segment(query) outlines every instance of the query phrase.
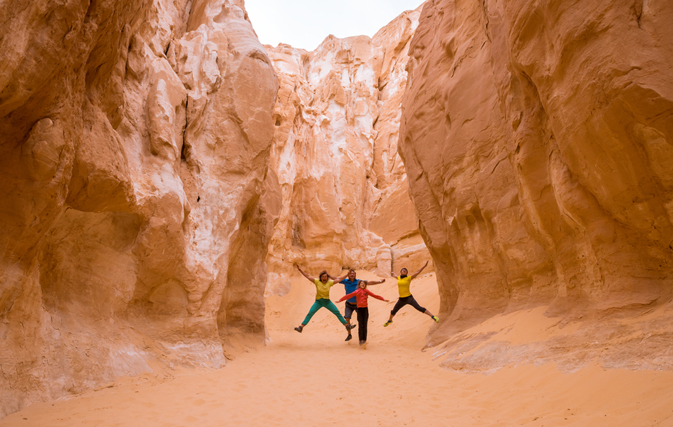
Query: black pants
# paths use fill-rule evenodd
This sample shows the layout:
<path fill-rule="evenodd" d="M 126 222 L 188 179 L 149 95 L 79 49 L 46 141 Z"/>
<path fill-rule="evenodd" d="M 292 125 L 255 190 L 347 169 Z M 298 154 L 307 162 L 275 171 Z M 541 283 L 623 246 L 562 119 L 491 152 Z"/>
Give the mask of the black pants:
<path fill-rule="evenodd" d="M 423 313 L 427 310 L 418 304 L 416 300 L 411 295 L 403 298 L 399 298 L 391 312 L 393 316 L 403 307 L 408 304 L 412 306 L 419 311 Z"/>
<path fill-rule="evenodd" d="M 358 329 L 359 341 L 367 341 L 367 325 L 369 316 L 368 307 L 358 307 L 357 310 Z"/>

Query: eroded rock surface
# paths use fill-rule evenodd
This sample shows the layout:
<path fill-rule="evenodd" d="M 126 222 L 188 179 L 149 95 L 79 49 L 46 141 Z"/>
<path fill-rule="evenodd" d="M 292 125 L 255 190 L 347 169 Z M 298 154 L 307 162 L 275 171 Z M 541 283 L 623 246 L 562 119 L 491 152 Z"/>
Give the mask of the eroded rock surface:
<path fill-rule="evenodd" d="M 418 231 L 418 221 L 409 198 L 405 169 L 397 152 L 401 100 L 405 86 L 409 44 L 418 22 L 420 10 L 403 13 L 371 38 L 363 36 L 340 39 L 330 36 L 313 53 L 283 45 L 267 48 L 280 80 L 279 94 L 274 113 L 275 129 L 272 162 L 282 189 L 282 210 L 269 250 L 270 284 L 282 293 L 294 262 L 316 270 L 326 268 L 334 274 L 343 267 L 374 269 L 380 274 L 388 276 L 392 263 L 395 267 L 417 268 L 430 257 Z"/>
<path fill-rule="evenodd" d="M 506 346 L 479 348 L 479 337 L 456 336 L 448 346 L 450 366 L 483 369 L 524 360 L 563 361 L 575 366 L 598 357 L 612 367 L 673 369 L 671 348 L 670 307 L 657 320 L 638 316 L 666 305 L 672 298 L 673 282 L 673 9 L 668 1 L 602 1 L 571 3 L 560 0 L 543 2 L 435 0 L 427 2 L 410 48 L 409 85 L 404 96 L 400 146 L 424 239 L 432 255 L 440 284 L 443 324 L 433 337 L 435 344 L 492 315 L 549 304 L 548 315 L 561 315 L 566 322 L 583 320 L 582 327 L 570 338 L 522 350 Z"/>
<path fill-rule="evenodd" d="M 103 0 L 88 2 L 8 1 L 0 9 L 0 53 L 0 229 L 0 417 L 34 401 L 80 391 L 125 376 L 164 366 L 186 365 L 219 367 L 225 363 L 221 342 L 239 331 L 264 339 L 263 293 L 266 280 L 266 251 L 280 206 L 280 188 L 273 172 L 266 173 L 274 130 L 272 114 L 277 92 L 276 74 L 246 15 L 242 1 L 216 0 Z"/>

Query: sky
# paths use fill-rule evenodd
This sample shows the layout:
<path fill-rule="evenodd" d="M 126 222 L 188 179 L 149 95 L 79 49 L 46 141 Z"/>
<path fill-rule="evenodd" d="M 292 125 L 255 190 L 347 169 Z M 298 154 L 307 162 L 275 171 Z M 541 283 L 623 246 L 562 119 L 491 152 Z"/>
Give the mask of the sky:
<path fill-rule="evenodd" d="M 287 43 L 299 49 L 314 50 L 330 33 L 340 38 L 359 35 L 371 36 L 405 10 L 412 10 L 422 4 L 424 0 L 245 0 L 245 6 L 256 33 L 262 43 L 275 46 L 279 43 Z"/>

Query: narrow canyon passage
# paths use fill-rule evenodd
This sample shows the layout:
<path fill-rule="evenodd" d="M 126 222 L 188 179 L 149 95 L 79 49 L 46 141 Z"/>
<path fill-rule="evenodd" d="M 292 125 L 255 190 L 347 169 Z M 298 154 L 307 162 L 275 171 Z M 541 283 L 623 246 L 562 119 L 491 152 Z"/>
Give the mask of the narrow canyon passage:
<path fill-rule="evenodd" d="M 319 312 L 301 335 L 291 330 L 311 304 L 310 284 L 302 279 L 294 279 L 291 293 L 284 297 L 271 296 L 267 300 L 267 326 L 271 340 L 267 346 L 240 354 L 224 368 L 216 371 L 180 371 L 165 375 L 129 377 L 67 400 L 35 404 L 0 421 L 0 426 L 196 426 L 248 425 L 253 426 L 330 426 L 356 423 L 365 426 L 417 425 L 432 426 L 658 426 L 670 425 L 672 412 L 669 404 L 673 396 L 673 372 L 606 370 L 594 365 L 573 373 L 562 373 L 553 365 L 508 367 L 490 375 L 461 373 L 440 368 L 431 349 L 421 352 L 430 324 L 428 318 L 410 309 L 401 312 L 389 328 L 382 327 L 391 305 L 377 301 L 370 302 L 370 343 L 367 350 L 361 350 L 355 342 L 345 343 L 343 330 L 327 310 Z M 417 279 L 414 295 L 432 311 L 438 308 L 437 289 L 434 273 Z M 397 293 L 394 284 L 389 281 L 373 290 L 390 300 Z M 341 293 L 336 286 L 332 291 L 333 300 Z M 359 277 L 370 278 L 371 274 L 360 272 Z"/>
<path fill-rule="evenodd" d="M 368 35 L 328 36 L 312 52 L 283 43 L 272 46 L 259 38 L 244 0 L 7 0 L 0 7 L 0 77 L 0 425 L 43 426 L 359 425 L 490 426 L 673 426 L 673 4 L 670 0 L 508 1 L 425 0 Z M 355 268 L 363 279 L 428 266 L 412 286 L 413 296 L 441 320 L 436 323 L 408 307 L 384 328 L 392 304 L 371 300 L 369 349 L 345 340 L 344 328 L 323 309 L 300 335 L 293 331 L 313 303 L 316 287 L 296 275 L 295 264 L 312 274 Z M 394 301 L 398 286 L 391 280 L 372 290 Z M 330 295 L 335 302 L 344 290 L 337 285 Z"/>

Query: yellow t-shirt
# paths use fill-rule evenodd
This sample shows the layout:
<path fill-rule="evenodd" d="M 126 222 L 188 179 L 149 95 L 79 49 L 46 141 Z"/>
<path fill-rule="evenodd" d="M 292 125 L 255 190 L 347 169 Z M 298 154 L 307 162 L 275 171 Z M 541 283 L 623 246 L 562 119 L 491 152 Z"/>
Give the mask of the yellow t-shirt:
<path fill-rule="evenodd" d="M 410 296 L 411 296 L 410 289 L 410 284 L 412 280 L 413 279 L 409 276 L 404 277 L 406 278 L 400 278 L 402 277 L 398 276 L 398 284 L 399 296 L 400 298 L 404 298 Z"/>
<path fill-rule="evenodd" d="M 321 282 L 317 277 L 314 281 L 316 288 L 316 300 L 321 299 L 330 299 L 330 288 L 334 285 L 334 281 L 330 279 L 325 283 Z"/>

